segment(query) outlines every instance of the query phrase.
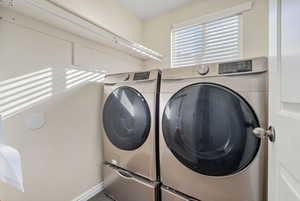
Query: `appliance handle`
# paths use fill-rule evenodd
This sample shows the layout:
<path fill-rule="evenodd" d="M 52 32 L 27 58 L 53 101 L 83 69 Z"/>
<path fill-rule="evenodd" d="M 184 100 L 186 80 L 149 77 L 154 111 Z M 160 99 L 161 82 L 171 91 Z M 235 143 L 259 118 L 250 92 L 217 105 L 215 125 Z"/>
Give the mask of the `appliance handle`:
<path fill-rule="evenodd" d="M 115 169 L 116 173 L 121 177 L 127 180 L 131 180 L 144 185 L 152 188 L 154 187 L 150 184 L 134 177 L 131 173 L 123 171 L 124 170 L 117 169 L 119 170 Z"/>
<path fill-rule="evenodd" d="M 119 176 L 125 179 L 133 179 L 133 177 L 130 173 L 120 170 L 115 170 Z"/>

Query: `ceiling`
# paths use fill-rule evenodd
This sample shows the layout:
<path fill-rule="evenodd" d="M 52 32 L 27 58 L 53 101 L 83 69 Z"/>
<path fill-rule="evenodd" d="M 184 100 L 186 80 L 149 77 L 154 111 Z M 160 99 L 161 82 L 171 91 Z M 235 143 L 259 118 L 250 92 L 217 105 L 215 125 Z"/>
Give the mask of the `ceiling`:
<path fill-rule="evenodd" d="M 176 8 L 180 7 L 194 0 L 117 0 L 120 1 L 123 6 L 126 7 L 134 13 L 139 17 L 143 19 L 147 19 L 160 15 L 173 9 Z"/>

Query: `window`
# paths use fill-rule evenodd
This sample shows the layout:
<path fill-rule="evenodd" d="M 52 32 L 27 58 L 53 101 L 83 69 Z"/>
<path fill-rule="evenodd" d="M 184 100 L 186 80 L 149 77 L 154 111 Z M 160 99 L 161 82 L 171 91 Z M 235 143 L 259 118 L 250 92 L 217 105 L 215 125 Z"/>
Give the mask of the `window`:
<path fill-rule="evenodd" d="M 240 58 L 241 54 L 241 35 L 240 31 L 241 21 L 241 15 L 236 15 L 234 16 L 228 17 L 221 19 L 216 20 L 205 23 L 197 24 L 176 28 L 172 30 L 171 51 L 171 63 L 172 67 L 176 67 L 193 65 L 197 64 L 206 63 L 216 62 Z"/>

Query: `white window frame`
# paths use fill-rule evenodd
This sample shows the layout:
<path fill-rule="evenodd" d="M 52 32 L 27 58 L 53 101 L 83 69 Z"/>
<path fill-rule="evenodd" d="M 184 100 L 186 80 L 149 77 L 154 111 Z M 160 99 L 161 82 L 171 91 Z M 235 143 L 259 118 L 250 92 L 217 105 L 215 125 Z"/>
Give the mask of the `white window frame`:
<path fill-rule="evenodd" d="M 239 57 L 242 58 L 244 57 L 244 45 L 243 47 L 244 41 L 244 36 L 243 29 L 244 25 L 243 18 L 243 13 L 252 9 L 253 7 L 253 3 L 254 2 L 250 1 L 249 2 L 241 4 L 237 6 L 223 10 L 222 11 L 210 14 L 189 20 L 176 24 L 172 25 L 170 33 L 171 35 L 170 48 L 171 46 L 170 53 L 170 60 L 171 68 L 175 68 L 179 66 L 173 66 L 173 34 L 175 30 L 180 28 L 183 27 L 195 25 L 200 24 L 208 23 L 208 22 L 217 20 L 233 16 L 239 16 Z"/>

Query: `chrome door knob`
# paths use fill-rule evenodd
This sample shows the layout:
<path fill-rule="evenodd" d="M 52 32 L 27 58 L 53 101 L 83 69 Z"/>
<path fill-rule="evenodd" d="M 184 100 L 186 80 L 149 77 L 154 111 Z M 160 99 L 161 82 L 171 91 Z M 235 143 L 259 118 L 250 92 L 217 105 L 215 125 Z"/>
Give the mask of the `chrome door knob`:
<path fill-rule="evenodd" d="M 204 75 L 208 74 L 209 70 L 209 66 L 207 65 L 200 65 L 199 69 L 198 67 L 198 72 L 200 75 Z"/>
<path fill-rule="evenodd" d="M 253 132 L 254 135 L 259 138 L 268 138 L 271 142 L 275 142 L 276 136 L 275 132 L 275 128 L 271 126 L 267 129 L 266 129 L 259 127 L 254 129 Z"/>

